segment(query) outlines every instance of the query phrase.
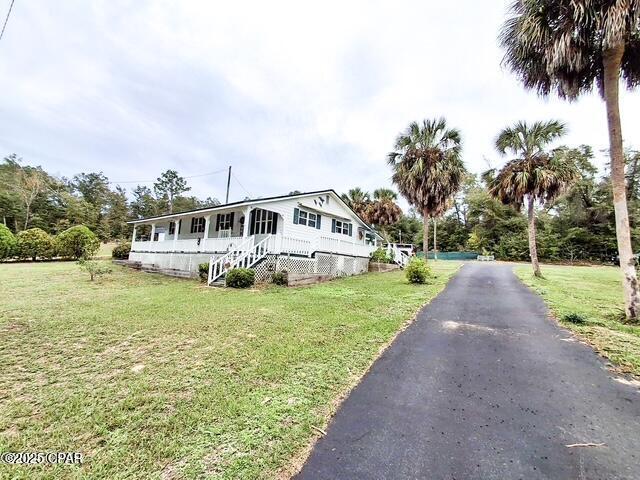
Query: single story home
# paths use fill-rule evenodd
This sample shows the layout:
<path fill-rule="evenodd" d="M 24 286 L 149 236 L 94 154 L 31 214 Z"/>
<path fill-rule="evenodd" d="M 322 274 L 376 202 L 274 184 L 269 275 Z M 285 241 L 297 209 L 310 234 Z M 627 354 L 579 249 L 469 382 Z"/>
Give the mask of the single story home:
<path fill-rule="evenodd" d="M 321 274 L 334 276 L 359 274 L 367 271 L 370 254 L 382 243 L 382 237 L 347 205 L 333 189 L 248 200 L 194 210 L 131 221 L 134 227 L 132 245 L 129 260 L 154 267 L 196 273 L 200 264 L 209 262 L 209 284 L 220 281 L 229 269 L 239 267 L 255 269 L 258 280 L 267 280 L 273 272 L 286 270 L 291 273 Z"/>

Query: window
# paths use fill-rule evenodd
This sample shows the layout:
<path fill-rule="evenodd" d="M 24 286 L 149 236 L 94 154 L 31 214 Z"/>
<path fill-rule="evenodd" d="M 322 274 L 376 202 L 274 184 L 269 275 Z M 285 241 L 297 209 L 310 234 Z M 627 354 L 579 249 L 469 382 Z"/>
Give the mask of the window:
<path fill-rule="evenodd" d="M 171 221 L 173 222 L 169 222 L 169 226 L 168 231 L 169 235 L 174 235 L 175 233 L 175 222 Z"/>
<path fill-rule="evenodd" d="M 277 231 L 277 220 L 278 216 L 276 212 L 260 209 L 251 210 L 250 223 L 250 235 L 267 234 L 275 234 Z"/>
<path fill-rule="evenodd" d="M 320 229 L 321 227 L 321 215 L 296 208 L 294 211 L 294 224 L 305 225 L 313 228 Z"/>
<path fill-rule="evenodd" d="M 335 233 L 342 234 L 350 236 L 352 235 L 352 223 L 346 222 L 340 220 L 332 219 L 332 232 Z"/>
<path fill-rule="evenodd" d="M 232 213 L 220 214 L 217 215 L 216 224 L 216 231 L 225 230 L 232 230 L 234 221 L 234 212 L 230 212 Z"/>
<path fill-rule="evenodd" d="M 205 218 L 203 217 L 193 217 L 191 220 L 191 226 L 190 233 L 203 233 L 205 230 Z"/>

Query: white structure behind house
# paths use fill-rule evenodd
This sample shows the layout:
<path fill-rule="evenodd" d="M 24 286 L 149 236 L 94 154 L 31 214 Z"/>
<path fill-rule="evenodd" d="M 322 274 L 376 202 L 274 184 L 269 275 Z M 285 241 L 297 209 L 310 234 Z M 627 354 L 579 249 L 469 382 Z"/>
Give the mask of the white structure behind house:
<path fill-rule="evenodd" d="M 210 263 L 209 283 L 221 279 L 229 269 L 240 266 L 255 269 L 259 279 L 267 279 L 272 272 L 284 270 L 294 273 L 316 273 L 328 275 L 346 275 L 367 272 L 370 253 L 380 244 L 381 236 L 354 213 L 332 189 L 314 192 L 243 201 L 192 211 L 132 221 L 134 232 L 129 260 L 164 269 L 197 272 L 199 263 Z M 143 225 L 147 226 L 148 234 L 140 235 Z"/>

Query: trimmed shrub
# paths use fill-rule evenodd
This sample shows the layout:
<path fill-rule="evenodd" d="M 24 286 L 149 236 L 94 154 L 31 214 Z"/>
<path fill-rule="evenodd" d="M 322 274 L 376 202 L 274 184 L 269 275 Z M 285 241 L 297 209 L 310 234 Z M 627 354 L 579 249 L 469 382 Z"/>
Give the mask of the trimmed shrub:
<path fill-rule="evenodd" d="M 227 272 L 225 279 L 226 286 L 234 288 L 247 288 L 253 286 L 255 282 L 255 271 L 251 269 L 241 268 L 235 268 Z"/>
<path fill-rule="evenodd" d="M 573 312 L 571 313 L 565 314 L 562 318 L 562 320 L 569 323 L 578 324 L 582 324 L 586 323 L 586 319 L 583 315 L 578 313 Z"/>
<path fill-rule="evenodd" d="M 0 260 L 12 257 L 15 251 L 17 242 L 15 237 L 11 231 L 4 225 L 0 223 Z"/>
<path fill-rule="evenodd" d="M 406 276 L 407 280 L 411 283 L 418 284 L 422 284 L 426 282 L 432 275 L 430 267 L 426 264 L 424 260 L 414 257 L 409 263 L 406 268 Z"/>
<path fill-rule="evenodd" d="M 16 253 L 19 258 L 24 259 L 30 259 L 34 261 L 38 258 L 52 258 L 55 254 L 55 244 L 53 238 L 43 230 L 39 228 L 31 228 L 18 233 L 16 237 Z"/>
<path fill-rule="evenodd" d="M 275 285 L 284 286 L 288 285 L 288 275 L 286 271 L 282 271 L 280 272 L 276 272 L 272 274 L 272 281 Z"/>
<path fill-rule="evenodd" d="M 129 242 L 118 243 L 113 249 L 112 252 L 112 258 L 117 259 L 128 259 L 131 248 L 131 243 Z"/>
<path fill-rule="evenodd" d="M 391 257 L 387 252 L 387 251 L 381 248 L 377 248 L 371 255 L 371 262 L 380 263 L 392 263 L 393 259 Z"/>
<path fill-rule="evenodd" d="M 112 273 L 112 269 L 106 264 L 102 262 L 95 260 L 81 258 L 77 263 L 81 269 L 86 271 L 89 273 L 91 282 L 95 280 L 95 278 L 103 275 Z"/>
<path fill-rule="evenodd" d="M 96 235 L 86 226 L 81 225 L 70 228 L 60 233 L 57 237 L 57 241 L 58 253 L 63 257 L 77 259 L 86 259 L 90 258 L 96 253 L 100 246 L 100 242 Z"/>
<path fill-rule="evenodd" d="M 198 271 L 201 282 L 207 282 L 208 278 L 209 268 L 209 263 L 207 262 L 205 263 L 200 263 L 198 266 Z"/>

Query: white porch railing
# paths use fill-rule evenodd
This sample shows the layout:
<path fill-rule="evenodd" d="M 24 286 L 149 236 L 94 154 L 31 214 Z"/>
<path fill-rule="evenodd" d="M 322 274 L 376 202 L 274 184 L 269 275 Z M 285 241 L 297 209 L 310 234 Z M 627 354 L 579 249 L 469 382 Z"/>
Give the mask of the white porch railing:
<path fill-rule="evenodd" d="M 410 259 L 409 255 L 408 255 L 403 251 L 399 248 L 397 244 L 388 244 L 386 248 L 387 252 L 392 258 L 394 262 L 404 268 L 409 263 Z"/>
<path fill-rule="evenodd" d="M 269 235 L 254 245 L 255 236 L 248 237 L 246 241 L 233 250 L 219 258 L 214 260 L 212 256 L 209 263 L 208 285 L 210 285 L 224 275 L 230 270 L 234 268 L 250 268 L 267 255 L 273 248 L 274 242 L 273 235 Z"/>
<path fill-rule="evenodd" d="M 322 236 L 313 240 L 279 235 L 270 235 L 271 240 L 264 244 L 268 249 L 268 253 L 310 256 L 316 251 L 364 257 L 368 257 L 377 247 L 351 241 L 350 237 L 342 238 L 327 236 Z M 198 244 L 198 239 L 186 239 L 155 241 L 136 241 L 132 243 L 132 250 L 140 252 L 210 253 L 217 252 L 240 252 L 248 239 L 252 239 L 255 237 L 228 237 L 226 238 L 213 238 L 201 239 Z"/>

